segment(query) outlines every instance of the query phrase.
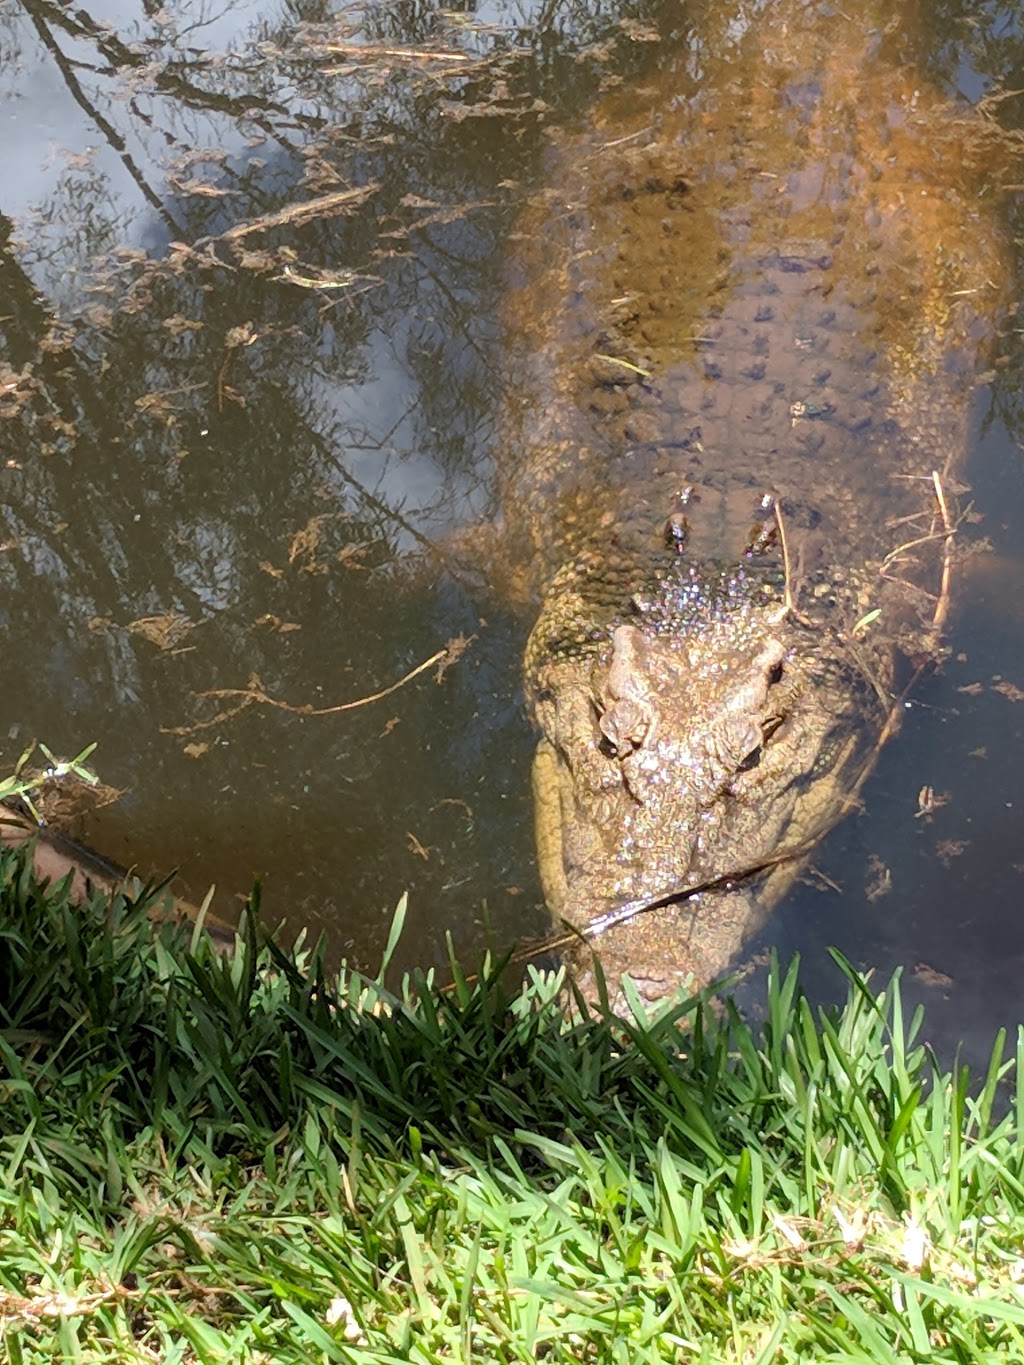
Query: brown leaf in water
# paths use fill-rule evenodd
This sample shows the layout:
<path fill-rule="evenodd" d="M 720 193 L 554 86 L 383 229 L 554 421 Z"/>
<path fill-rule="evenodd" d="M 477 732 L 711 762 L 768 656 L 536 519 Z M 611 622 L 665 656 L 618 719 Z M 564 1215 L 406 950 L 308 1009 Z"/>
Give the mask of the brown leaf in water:
<path fill-rule="evenodd" d="M 1013 702 L 1018 702 L 1024 700 L 1024 691 L 1011 682 L 1005 680 L 1001 680 L 993 683 L 991 690 L 998 693 Z"/>
<path fill-rule="evenodd" d="M 208 751 L 210 747 L 209 743 L 201 742 L 192 742 L 183 746 L 183 753 L 190 758 L 196 758 L 200 757 Z"/>
<path fill-rule="evenodd" d="M 924 963 L 916 963 L 913 969 L 913 975 L 924 985 L 935 988 L 948 989 L 954 985 L 953 978 Z"/>
<path fill-rule="evenodd" d="M 929 784 L 920 788 L 918 795 L 918 808 L 915 814 L 915 818 L 929 818 L 937 810 L 949 803 L 950 797 L 949 792 L 937 792 Z"/>
<path fill-rule="evenodd" d="M 237 259 L 240 267 L 258 273 L 269 273 L 279 270 L 279 263 L 275 254 L 265 250 L 258 250 L 245 249 L 237 251 Z"/>
<path fill-rule="evenodd" d="M 99 782 L 88 784 L 69 773 L 59 778 L 43 776 L 33 794 L 33 801 L 47 823 L 75 837 L 77 823 L 97 811 L 118 801 L 124 790 Z"/>
<path fill-rule="evenodd" d="M 224 344 L 228 348 L 234 348 L 251 345 L 257 340 L 259 335 L 251 321 L 229 329 L 226 335 Z"/>
<path fill-rule="evenodd" d="M 445 644 L 445 655 L 439 663 L 435 676 L 435 682 L 440 683 L 443 679 L 445 672 L 458 661 L 477 637 L 475 635 L 467 637 L 461 634 L 459 636 L 450 638 Z"/>
<path fill-rule="evenodd" d="M 310 518 L 306 525 L 293 535 L 288 551 L 288 563 L 294 564 L 298 561 L 304 561 L 299 566 L 303 572 L 326 572 L 325 567 L 315 563 L 315 553 L 321 541 L 325 523 L 331 519 L 330 514 L 321 514 Z"/>
<path fill-rule="evenodd" d="M 635 43 L 655 43 L 661 41 L 661 35 L 656 27 L 651 24 L 646 24 L 630 17 L 620 18 L 617 26 L 629 40 Z"/>
<path fill-rule="evenodd" d="M 366 571 L 368 567 L 362 561 L 370 547 L 364 543 L 345 546 L 337 552 L 336 559 L 345 569 Z"/>
<path fill-rule="evenodd" d="M 204 324 L 199 321 L 187 318 L 179 313 L 163 320 L 162 326 L 175 337 L 185 333 L 201 330 Z"/>
<path fill-rule="evenodd" d="M 167 651 L 177 648 L 194 628 L 194 623 L 179 613 L 171 613 L 140 618 L 128 624 L 126 628 L 130 632 L 141 636 L 162 650 Z"/>
<path fill-rule="evenodd" d="M 252 621 L 253 628 L 261 628 L 265 627 L 281 633 L 287 633 L 302 629 L 298 622 L 284 621 L 273 613 L 268 613 Z"/>
<path fill-rule="evenodd" d="M 424 860 L 428 862 L 430 856 L 429 851 L 416 837 L 413 833 L 407 831 L 407 837 L 411 851 Z"/>
<path fill-rule="evenodd" d="M 189 181 L 176 180 L 172 178 L 171 185 L 180 194 L 194 197 L 212 199 L 221 199 L 234 196 L 236 192 L 226 187 L 211 184 L 194 179 Z"/>
<path fill-rule="evenodd" d="M 969 840 L 943 839 L 936 844 L 936 854 L 943 866 L 948 868 L 954 858 L 962 855 L 969 846 Z"/>
<path fill-rule="evenodd" d="M 876 854 L 872 854 L 868 860 L 868 875 L 865 886 L 865 894 L 869 902 L 874 902 L 889 894 L 892 889 L 892 875 L 891 870 L 885 862 Z"/>

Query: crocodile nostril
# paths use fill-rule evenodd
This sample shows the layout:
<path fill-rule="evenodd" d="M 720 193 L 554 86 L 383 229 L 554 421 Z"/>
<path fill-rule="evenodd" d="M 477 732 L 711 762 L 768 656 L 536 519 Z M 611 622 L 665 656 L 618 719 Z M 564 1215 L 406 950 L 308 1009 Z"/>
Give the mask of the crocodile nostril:
<path fill-rule="evenodd" d="M 600 753 L 606 758 L 611 759 L 615 759 L 619 757 L 618 749 L 615 743 L 603 733 L 598 740 L 598 748 Z"/>
<path fill-rule="evenodd" d="M 784 716 L 771 716 L 762 722 L 762 740 L 763 744 L 767 744 L 776 733 L 778 732 L 785 722 Z"/>
<path fill-rule="evenodd" d="M 689 532 L 689 521 L 681 511 L 676 511 L 667 519 L 664 530 L 666 546 L 677 553 L 682 553 L 686 548 Z"/>

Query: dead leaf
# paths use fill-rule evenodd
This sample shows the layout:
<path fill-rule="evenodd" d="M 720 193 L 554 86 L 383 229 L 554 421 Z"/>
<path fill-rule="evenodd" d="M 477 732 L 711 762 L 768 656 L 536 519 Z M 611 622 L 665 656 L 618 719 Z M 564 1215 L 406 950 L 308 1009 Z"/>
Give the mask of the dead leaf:
<path fill-rule="evenodd" d="M 315 563 L 315 553 L 322 539 L 324 525 L 332 519 L 330 514 L 320 514 L 309 519 L 305 526 L 293 535 L 288 551 L 288 564 L 294 564 L 298 561 L 303 561 L 299 566 L 303 572 L 326 572 L 325 568 Z"/>
<path fill-rule="evenodd" d="M 429 851 L 411 832 L 407 832 L 407 837 L 411 851 L 421 858 L 425 861 L 429 861 Z"/>
<path fill-rule="evenodd" d="M 937 793 L 929 784 L 920 788 L 918 795 L 918 808 L 915 814 L 915 818 L 930 817 L 935 811 L 948 804 L 951 795 L 947 792 Z"/>
<path fill-rule="evenodd" d="M 204 324 L 200 321 L 187 318 L 180 314 L 163 319 L 162 326 L 174 336 L 189 332 L 201 330 Z"/>
<path fill-rule="evenodd" d="M 194 628 L 194 623 L 179 613 L 173 613 L 140 618 L 128 624 L 126 628 L 129 632 L 141 636 L 164 651 L 175 649 Z"/>
<path fill-rule="evenodd" d="M 913 976 L 925 986 L 940 989 L 950 989 L 954 984 L 953 978 L 924 963 L 916 963 L 913 969 Z"/>
<path fill-rule="evenodd" d="M 435 682 L 440 683 L 443 679 L 445 672 L 459 660 L 468 648 L 477 639 L 476 635 L 468 637 L 461 635 L 451 638 L 446 643 L 444 656 L 439 663 L 435 676 Z"/>
<path fill-rule="evenodd" d="M 365 571 L 370 567 L 362 562 L 364 558 L 369 547 L 366 543 L 345 546 L 337 552 L 336 559 L 344 567 L 351 570 L 360 570 Z"/>
<path fill-rule="evenodd" d="M 888 865 L 876 854 L 872 854 L 868 860 L 868 875 L 865 887 L 865 894 L 869 902 L 874 902 L 889 894 L 892 889 L 892 873 Z"/>
<path fill-rule="evenodd" d="M 257 340 L 259 335 L 250 321 L 228 330 L 224 344 L 228 349 L 251 345 Z"/>
<path fill-rule="evenodd" d="M 953 859 L 963 854 L 970 844 L 967 840 L 945 839 L 939 841 L 936 846 L 936 852 L 937 856 L 944 867 L 949 867 Z"/>

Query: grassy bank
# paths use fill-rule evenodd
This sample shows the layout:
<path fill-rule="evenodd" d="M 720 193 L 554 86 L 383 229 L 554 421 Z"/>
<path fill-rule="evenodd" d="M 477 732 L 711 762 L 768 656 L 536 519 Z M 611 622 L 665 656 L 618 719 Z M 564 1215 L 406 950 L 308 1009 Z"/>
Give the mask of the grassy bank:
<path fill-rule="evenodd" d="M 765 1029 L 755 1037 L 731 1011 L 718 1015 L 695 999 L 654 1020 L 566 1022 L 554 979 L 537 977 L 512 997 L 493 981 L 444 993 L 423 982 L 400 997 L 357 975 L 327 976 L 315 955 L 291 957 L 260 941 L 252 924 L 232 957 L 218 957 L 200 935 L 154 938 L 142 908 L 120 901 L 78 909 L 40 891 L 19 856 L 0 852 L 0 1358 L 4 1361 L 572 1361 L 980 1361 L 1024 1359 L 1024 1041 L 968 1095 L 964 1075 L 939 1076 L 902 1012 L 896 984 L 878 997 L 854 977 L 844 1012 L 816 1018 L 791 974 L 771 976 Z M 999 1085 L 1012 1090 L 1009 1113 L 992 1117 Z"/>

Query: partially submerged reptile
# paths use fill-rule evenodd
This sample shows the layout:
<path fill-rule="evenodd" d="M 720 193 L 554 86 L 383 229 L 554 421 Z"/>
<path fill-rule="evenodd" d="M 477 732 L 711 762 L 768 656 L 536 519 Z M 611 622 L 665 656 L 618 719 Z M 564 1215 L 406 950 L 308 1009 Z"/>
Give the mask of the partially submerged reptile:
<path fill-rule="evenodd" d="M 698 81 L 666 64 L 640 87 L 605 98 L 551 153 L 548 187 L 526 211 L 518 232 L 506 326 L 514 372 L 505 414 L 507 521 L 533 571 L 539 611 L 524 660 L 528 702 L 541 734 L 534 767 L 539 870 L 551 909 L 590 938 L 611 981 L 628 971 L 649 998 L 720 974 L 791 883 L 812 844 L 854 803 L 873 753 L 894 730 L 901 686 L 938 651 L 951 570 L 952 493 L 969 441 L 971 398 L 1005 304 L 1009 269 L 989 190 L 1007 156 L 1007 137 L 978 113 L 951 104 L 888 54 L 881 9 L 782 0 L 761 10 L 752 28 L 707 40 Z"/>
<path fill-rule="evenodd" d="M 538 850 L 545 893 L 553 911 L 592 937 L 611 979 L 628 970 L 650 998 L 669 993 L 690 974 L 705 982 L 722 972 L 793 880 L 808 849 L 854 802 L 872 755 L 892 731 L 903 678 L 939 654 L 955 513 L 947 501 L 969 443 L 970 401 L 1007 295 L 1010 266 L 991 200 L 1008 139 L 981 116 L 947 101 L 890 54 L 881 0 L 830 8 L 816 0 L 772 0 L 750 25 L 725 4 L 710 8 L 698 75 L 666 63 L 640 87 L 605 98 L 551 153 L 549 186 L 522 218 L 506 323 L 514 361 L 504 418 L 506 519 L 532 571 L 539 612 L 525 655 L 526 692 L 541 735 L 535 762 Z M 73 896 L 121 885 L 123 873 L 47 832 L 33 846 L 37 871 L 54 880 L 68 875 Z M 21 843 L 32 832 L 23 824 L 0 829 L 2 842 Z"/>

